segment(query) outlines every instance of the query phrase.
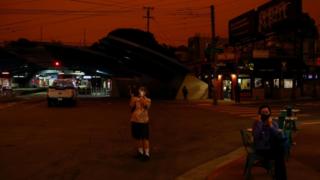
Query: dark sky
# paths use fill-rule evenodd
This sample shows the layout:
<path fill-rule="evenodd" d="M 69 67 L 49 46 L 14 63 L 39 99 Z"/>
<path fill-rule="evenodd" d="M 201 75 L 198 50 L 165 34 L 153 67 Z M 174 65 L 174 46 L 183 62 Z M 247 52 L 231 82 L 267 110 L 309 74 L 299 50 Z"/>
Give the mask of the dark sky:
<path fill-rule="evenodd" d="M 230 19 L 250 9 L 258 7 L 269 0 L 0 0 L 0 41 L 7 40 L 14 40 L 20 37 L 24 37 L 33 40 L 38 40 L 42 39 L 48 41 L 54 40 L 78 44 L 83 43 L 84 39 L 88 45 L 104 36 L 109 32 L 117 28 L 126 28 L 130 27 L 142 29 L 146 29 L 146 21 L 143 17 L 146 13 L 143 7 L 148 6 L 154 7 L 151 14 L 154 18 L 151 22 L 151 32 L 154 33 L 158 41 L 174 45 L 187 44 L 187 38 L 198 33 L 205 35 L 210 36 L 210 5 L 215 3 L 216 9 L 216 27 L 217 35 L 227 37 L 227 24 Z M 316 9 L 320 7 L 320 0 L 303 0 L 303 11 L 308 13 L 320 24 L 320 11 Z"/>

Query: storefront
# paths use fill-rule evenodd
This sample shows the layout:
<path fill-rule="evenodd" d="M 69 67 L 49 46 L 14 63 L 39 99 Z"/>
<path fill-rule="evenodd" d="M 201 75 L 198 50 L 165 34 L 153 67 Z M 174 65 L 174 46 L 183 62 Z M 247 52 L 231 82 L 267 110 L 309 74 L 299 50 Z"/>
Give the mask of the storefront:
<path fill-rule="evenodd" d="M 30 83 L 32 87 L 47 87 L 51 86 L 54 80 L 57 79 L 73 79 L 75 85 L 78 89 L 78 93 L 81 95 L 108 96 L 111 94 L 112 88 L 112 81 L 110 77 L 102 74 L 94 73 L 93 75 L 87 74 L 84 72 L 76 70 L 77 71 L 71 70 L 44 70 L 34 75 L 35 76 L 31 79 Z"/>
<path fill-rule="evenodd" d="M 12 83 L 12 80 L 10 72 L 1 72 L 0 79 L 0 84 L 1 88 L 6 87 L 11 87 Z"/>
<path fill-rule="evenodd" d="M 11 96 L 12 94 L 12 78 L 10 72 L 1 72 L 0 77 L 0 95 L 3 96 Z"/>
<path fill-rule="evenodd" d="M 317 32 L 317 28 L 311 17 L 302 12 L 302 1 L 289 0 L 283 1 L 272 1 L 264 4 L 255 9 L 242 14 L 234 18 L 229 21 L 229 41 L 231 45 L 235 47 L 235 51 L 237 55 L 238 81 L 241 91 L 240 92 L 242 99 L 246 96 L 256 100 L 261 99 L 296 98 L 302 96 L 309 96 L 317 93 L 319 81 L 317 71 L 313 70 L 310 71 L 310 65 L 306 66 L 308 61 L 312 62 L 313 67 L 316 63 L 315 50 L 315 39 L 318 37 Z M 245 70 L 252 72 L 245 72 Z"/>
<path fill-rule="evenodd" d="M 239 94 L 241 99 L 247 99 L 252 97 L 252 80 L 249 74 L 239 74 L 238 77 L 237 81 L 239 90 Z"/>

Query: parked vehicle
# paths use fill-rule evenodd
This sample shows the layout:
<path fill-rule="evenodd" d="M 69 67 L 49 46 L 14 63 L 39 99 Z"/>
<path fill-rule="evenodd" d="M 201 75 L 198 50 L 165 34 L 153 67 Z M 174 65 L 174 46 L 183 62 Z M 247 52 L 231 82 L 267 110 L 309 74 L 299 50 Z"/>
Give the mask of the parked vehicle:
<path fill-rule="evenodd" d="M 75 84 L 73 80 L 71 79 L 56 79 L 48 89 L 47 96 L 47 100 L 49 108 L 50 107 L 56 105 L 62 104 L 63 103 L 67 103 L 74 106 L 75 104 L 76 106 L 77 96 L 77 89 Z"/>

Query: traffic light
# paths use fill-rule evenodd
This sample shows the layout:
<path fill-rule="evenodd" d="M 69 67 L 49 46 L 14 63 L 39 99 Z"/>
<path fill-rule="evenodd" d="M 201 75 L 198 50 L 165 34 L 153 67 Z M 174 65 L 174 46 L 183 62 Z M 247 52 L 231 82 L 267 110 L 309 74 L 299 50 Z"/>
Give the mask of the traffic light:
<path fill-rule="evenodd" d="M 58 60 L 54 60 L 53 62 L 53 66 L 57 68 L 60 67 L 61 67 L 61 62 Z"/>
<path fill-rule="evenodd" d="M 59 61 L 55 61 L 54 64 L 56 67 L 60 66 L 60 62 Z"/>

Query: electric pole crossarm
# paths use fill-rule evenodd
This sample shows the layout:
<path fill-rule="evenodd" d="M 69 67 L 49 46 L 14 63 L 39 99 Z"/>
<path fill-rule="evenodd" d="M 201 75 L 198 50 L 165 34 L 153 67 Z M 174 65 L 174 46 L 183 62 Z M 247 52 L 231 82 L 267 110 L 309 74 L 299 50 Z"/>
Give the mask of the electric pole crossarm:
<path fill-rule="evenodd" d="M 144 17 L 147 21 L 147 25 L 146 29 L 147 27 L 147 32 L 150 32 L 150 20 L 153 19 L 153 16 L 151 16 L 151 10 L 155 9 L 152 7 L 143 7 L 146 11 L 146 16 L 143 16 L 143 19 Z"/>

